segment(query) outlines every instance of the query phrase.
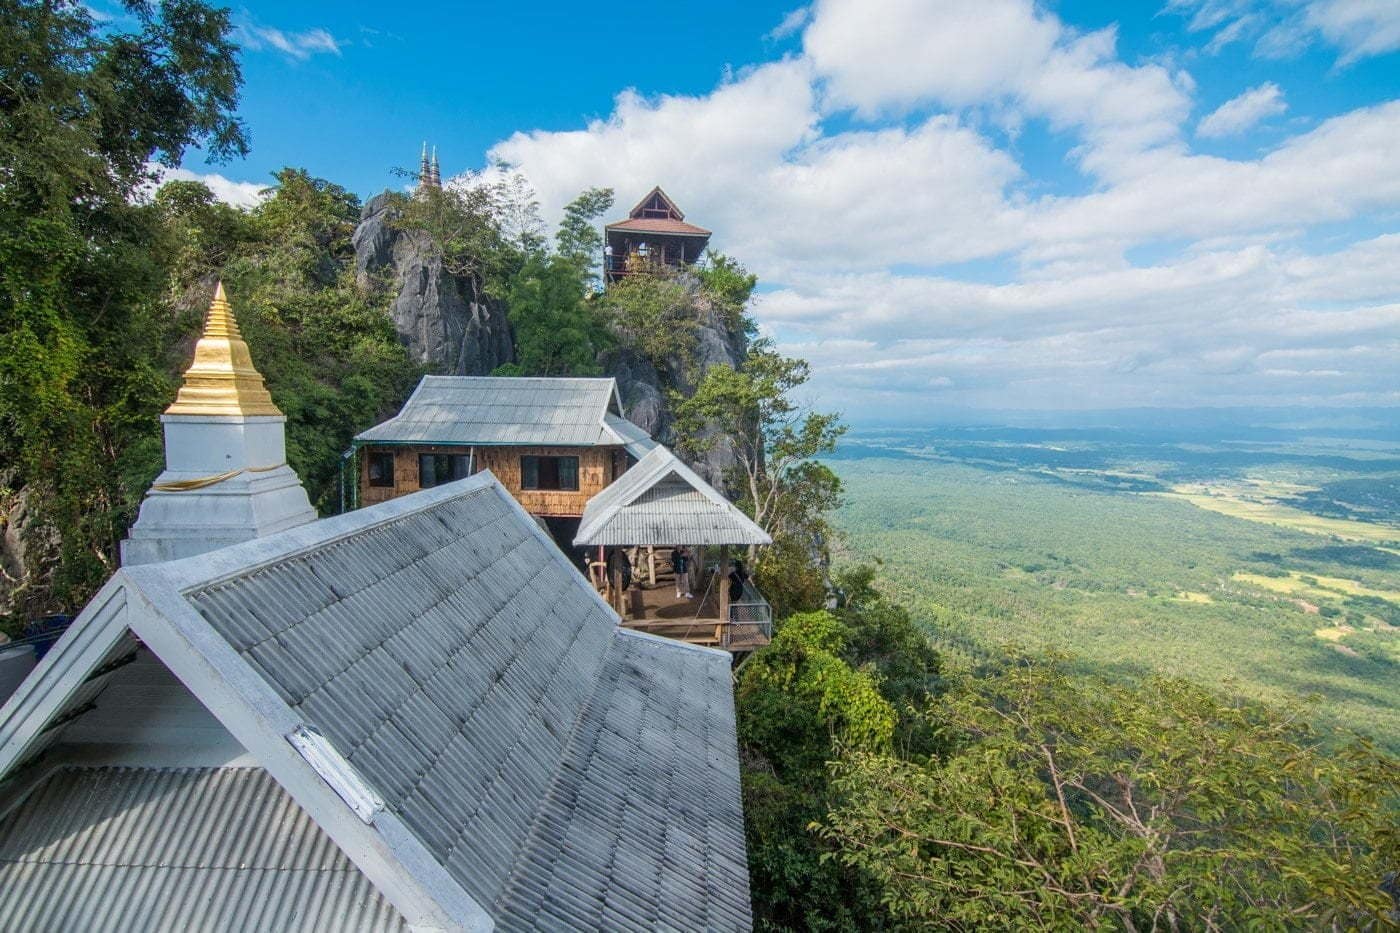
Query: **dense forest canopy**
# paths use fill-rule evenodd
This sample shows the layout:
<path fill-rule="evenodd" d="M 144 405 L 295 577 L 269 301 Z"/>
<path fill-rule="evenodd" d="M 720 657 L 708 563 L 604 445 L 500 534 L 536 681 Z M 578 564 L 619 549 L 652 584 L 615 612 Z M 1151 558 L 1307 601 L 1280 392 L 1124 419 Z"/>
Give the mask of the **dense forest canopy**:
<path fill-rule="evenodd" d="M 1395 919 L 1384 886 L 1400 866 L 1398 763 L 1357 740 L 1307 730 L 1299 713 L 1236 700 L 1177 680 L 1136 682 L 1068 672 L 1056 659 L 993 655 L 953 671 L 935 647 L 928 624 L 895 602 L 868 565 L 833 574 L 826 559 L 842 482 L 823 462 L 845 430 L 840 418 L 793 402 L 810 369 L 758 337 L 750 303 L 757 280 L 736 258 L 713 255 L 698 269 L 632 279 L 598 293 L 596 220 L 613 204 L 609 189 L 583 191 L 548 238 L 524 179 L 504 169 L 395 200 L 396 224 L 429 237 L 443 265 L 507 308 L 514 358 L 502 374 L 595 375 L 621 353 L 658 371 L 676 445 L 690 454 L 725 453 L 729 491 L 776 539 L 757 559 L 756 577 L 780 616 L 773 642 L 736 669 L 736 698 L 755 915 L 762 929 L 809 930 L 1008 926 L 1201 929 L 1308 926 L 1376 930 Z M 7 563 L 2 612 L 11 627 L 44 611 L 78 608 L 115 566 L 117 547 L 162 459 L 158 416 L 172 398 L 215 279 L 225 280 L 256 362 L 287 419 L 288 458 L 322 512 L 335 509 L 340 458 L 354 433 L 397 408 L 420 374 L 394 331 L 384 291 L 356 278 L 352 237 L 363 208 L 354 192 L 287 167 L 251 211 L 220 204 L 202 184 L 172 181 L 150 194 L 151 163 L 175 165 L 192 145 L 218 158 L 244 153 L 249 140 L 236 114 L 239 69 L 227 13 L 187 0 L 129 4 L 133 29 L 100 28 L 79 3 L 4 2 L 0 33 L 0 500 L 6 534 L 43 573 L 21 579 Z M 702 358 L 698 335 L 705 326 L 736 335 L 745 352 L 732 364 Z"/>

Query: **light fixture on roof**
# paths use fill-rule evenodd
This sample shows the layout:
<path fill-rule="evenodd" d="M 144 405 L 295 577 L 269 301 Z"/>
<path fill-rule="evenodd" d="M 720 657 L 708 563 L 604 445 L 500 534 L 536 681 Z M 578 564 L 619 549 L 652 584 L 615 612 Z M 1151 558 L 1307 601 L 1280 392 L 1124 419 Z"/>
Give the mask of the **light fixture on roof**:
<path fill-rule="evenodd" d="M 372 824 L 377 813 L 385 809 L 385 802 L 368 784 L 351 763 L 313 726 L 303 725 L 285 737 L 288 741 L 365 824 Z"/>

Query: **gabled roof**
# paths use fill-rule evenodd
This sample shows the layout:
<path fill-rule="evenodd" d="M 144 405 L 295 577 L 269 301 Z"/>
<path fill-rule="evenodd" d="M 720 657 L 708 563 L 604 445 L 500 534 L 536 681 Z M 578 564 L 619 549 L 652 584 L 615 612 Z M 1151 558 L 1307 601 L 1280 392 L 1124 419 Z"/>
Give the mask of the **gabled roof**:
<path fill-rule="evenodd" d="M 711 231 L 684 221 L 684 215 L 675 202 L 657 185 L 631 209 L 627 219 L 608 224 L 605 231 L 652 233 L 687 236 L 707 237 L 711 235 Z M 651 216 L 648 211 L 665 211 L 665 216 Z M 655 203 L 659 208 L 650 208 Z"/>
<path fill-rule="evenodd" d="M 573 544 L 587 546 L 771 544 L 773 539 L 740 510 L 664 447 L 657 446 L 610 486 L 589 500 Z"/>
<path fill-rule="evenodd" d="M 624 420 L 615 380 L 608 378 L 425 376 L 396 416 L 355 436 L 358 443 L 531 446 L 620 446 L 636 440 L 634 433 L 621 431 L 614 425 Z"/>
<path fill-rule="evenodd" d="M 704 927 L 747 930 L 750 920 L 728 655 L 627 631 L 568 560 L 488 472 L 461 481 L 186 560 L 121 569 L 0 711 L 0 793 L 17 796 L 44 782 L 63 759 L 66 733 L 103 709 L 103 688 L 140 640 L 189 690 L 408 924 L 437 929 L 512 929 Z M 6 902 L 0 928 L 26 928 L 45 898 L 67 896 L 65 865 L 50 861 L 23 874 L 30 900 Z M 153 805 L 142 816 L 150 858 L 202 831 L 185 813 Z M 150 910 L 166 889 L 144 887 L 139 864 L 109 866 L 102 889 L 122 892 L 130 911 Z M 217 802 L 252 820 L 268 798 L 239 796 L 237 781 Z M 294 898 L 330 876 L 302 871 L 280 879 Z M 217 927 L 227 918 L 194 907 L 190 927 Z M 108 913 L 90 926 L 117 927 L 122 917 Z M 300 868 L 274 861 L 262 867 L 274 873 Z M 6 820 L 24 817 L 33 793 Z M 327 927 L 345 926 L 343 905 Z M 316 919 L 301 915 L 296 927 L 317 927 Z M 264 843 L 245 831 L 241 845 Z M 0 841 L 13 836 L 0 821 Z"/>
<path fill-rule="evenodd" d="M 645 216 L 650 204 L 654 202 L 667 212 L 671 219 L 678 220 L 684 220 L 684 215 L 675 202 L 657 185 L 640 200 L 639 200 L 629 212 L 629 218 L 640 218 Z"/>

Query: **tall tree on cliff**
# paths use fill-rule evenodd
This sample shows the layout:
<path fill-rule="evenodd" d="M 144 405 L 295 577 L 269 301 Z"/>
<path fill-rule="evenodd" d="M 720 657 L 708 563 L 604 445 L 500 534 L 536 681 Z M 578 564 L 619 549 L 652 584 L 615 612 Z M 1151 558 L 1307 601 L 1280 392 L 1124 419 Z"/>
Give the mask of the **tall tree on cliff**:
<path fill-rule="evenodd" d="M 164 260 L 154 248 L 160 213 L 134 196 L 152 179 L 151 162 L 174 166 L 188 147 L 198 144 L 216 160 L 246 153 L 246 132 L 234 112 L 241 80 L 227 12 L 190 0 L 124 3 L 128 18 L 100 27 L 81 2 L 0 2 L 0 330 L 0 501 L 23 495 L 36 541 L 58 538 L 52 595 L 81 594 L 107 572 L 145 479 L 160 402 L 168 393 L 171 322 L 157 300 L 165 284 Z M 5 586 L 0 592 L 0 615 L 48 608 Z"/>
<path fill-rule="evenodd" d="M 676 426 L 682 448 L 695 453 L 718 444 L 729 445 L 736 464 L 731 480 L 740 490 L 739 502 L 774 539 L 774 544 L 756 557 L 760 583 L 779 611 L 817 608 L 824 595 L 821 565 L 829 532 L 827 514 L 839 504 L 841 485 L 835 473 L 815 458 L 832 451 L 846 429 L 838 414 L 808 410 L 793 395 L 808 380 L 810 371 L 807 361 L 781 356 L 767 339 L 756 340 L 751 346 L 740 367 L 716 366 L 707 371 L 692 397 L 677 401 Z"/>
<path fill-rule="evenodd" d="M 611 206 L 614 192 L 607 188 L 589 188 L 567 205 L 556 237 L 557 251 L 551 255 L 540 251 L 530 254 L 510 283 L 507 303 L 515 340 L 516 362 L 497 369 L 498 375 L 597 375 L 597 356 L 611 341 L 588 297 L 596 280 L 594 263 L 600 254 L 601 240 L 593 221 Z"/>

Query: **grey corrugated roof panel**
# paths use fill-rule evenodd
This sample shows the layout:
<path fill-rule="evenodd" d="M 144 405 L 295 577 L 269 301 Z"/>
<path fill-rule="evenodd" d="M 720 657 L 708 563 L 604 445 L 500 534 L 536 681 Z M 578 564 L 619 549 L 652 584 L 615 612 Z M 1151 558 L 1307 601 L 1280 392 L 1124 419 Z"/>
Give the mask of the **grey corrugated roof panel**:
<path fill-rule="evenodd" d="M 357 435 L 357 442 L 440 444 L 597 446 L 624 443 L 604 421 L 619 410 L 615 380 L 606 378 L 476 377 L 426 376 L 396 416 Z"/>
<path fill-rule="evenodd" d="M 732 704 L 714 702 L 715 692 L 729 689 L 729 664 L 723 657 L 675 650 L 660 639 L 620 630 L 585 717 L 578 725 L 557 780 L 536 819 L 528 845 L 499 906 L 498 923 L 501 930 L 592 928 L 641 931 L 661 928 L 748 930 L 751 924 L 738 774 L 724 766 L 737 744 Z M 638 769 L 657 769 L 665 778 L 640 784 L 635 777 Z M 647 846 L 616 847 L 617 838 L 647 838 Z"/>
<path fill-rule="evenodd" d="M 264 770 L 256 768 L 67 768 L 49 775 L 0 824 L 0 915 L 7 929 L 48 930 L 403 930 L 405 921 L 319 827 Z"/>
<path fill-rule="evenodd" d="M 620 478 L 588 502 L 573 543 L 578 546 L 695 545 L 770 545 L 771 537 L 667 449 L 657 445 Z"/>
<path fill-rule="evenodd" d="M 633 457 L 640 460 L 658 446 L 658 442 L 651 438 L 643 429 L 624 418 L 609 413 L 605 418 L 605 424 L 616 436 L 618 440 Z"/>
<path fill-rule="evenodd" d="M 658 638 L 638 643 L 563 554 L 488 472 L 475 477 L 191 559 L 122 570 L 103 590 L 103 600 L 126 607 L 115 615 L 85 611 L 65 637 L 71 649 L 48 657 L 0 712 L 0 772 L 44 739 L 33 731 L 58 713 L 129 627 L 221 722 L 249 755 L 290 791 L 408 922 L 427 926 L 503 924 L 513 884 L 537 891 L 568 877 L 590 886 L 567 895 L 616 906 L 604 923 L 631 926 L 657 914 L 656 898 L 671 898 L 703 928 L 746 928 L 748 921 L 744 848 L 728 655 Z M 666 831 L 703 841 L 708 885 L 694 887 L 695 863 L 667 857 Z M 344 777 L 314 767 L 286 739 L 311 729 Z M 656 867 L 647 892 L 614 873 L 617 853 Z M 549 849 L 556 824 L 588 845 Z M 146 812 L 152 833 L 164 833 L 164 810 Z M 380 810 L 351 810 L 350 799 L 381 801 Z M 556 929 L 569 915 L 532 909 Z M 635 805 L 649 815 L 613 818 Z"/>

